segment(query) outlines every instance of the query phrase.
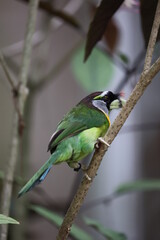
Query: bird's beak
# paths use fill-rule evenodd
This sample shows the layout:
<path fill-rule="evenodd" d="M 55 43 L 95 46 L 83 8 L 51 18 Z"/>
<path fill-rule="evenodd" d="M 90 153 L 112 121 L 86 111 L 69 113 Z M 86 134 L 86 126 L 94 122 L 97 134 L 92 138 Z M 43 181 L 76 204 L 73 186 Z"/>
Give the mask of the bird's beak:
<path fill-rule="evenodd" d="M 119 98 L 111 102 L 110 106 L 110 110 L 115 109 L 121 108 L 125 105 L 126 101 L 126 100 L 120 97 Z"/>
<path fill-rule="evenodd" d="M 94 100 L 101 100 L 102 99 L 101 95 L 99 95 L 95 97 L 94 96 Z"/>

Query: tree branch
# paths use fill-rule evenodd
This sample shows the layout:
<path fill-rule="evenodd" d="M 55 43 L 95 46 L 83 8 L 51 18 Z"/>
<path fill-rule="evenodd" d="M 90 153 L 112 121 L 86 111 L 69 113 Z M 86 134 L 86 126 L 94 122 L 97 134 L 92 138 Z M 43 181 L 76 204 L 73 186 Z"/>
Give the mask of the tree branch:
<path fill-rule="evenodd" d="M 69 232 L 72 224 L 75 218 L 76 217 L 85 197 L 89 189 L 99 167 L 101 162 L 104 155 L 108 149 L 109 148 L 105 145 L 101 145 L 97 152 L 97 150 L 96 150 L 89 166 L 89 168 L 87 171 L 88 176 L 93 180 L 90 181 L 84 176 L 82 181 L 72 202 L 66 214 L 62 225 L 59 231 L 59 233 L 56 240 L 67 239 Z M 140 79 L 129 98 L 126 104 L 117 117 L 105 136 L 105 141 L 107 141 L 110 145 L 114 139 L 117 135 L 127 118 L 146 88 L 151 82 L 153 78 L 160 70 L 160 57 L 156 62 L 147 73 L 147 74 L 142 73 Z"/>
<path fill-rule="evenodd" d="M 5 73 L 7 79 L 11 87 L 13 100 L 14 106 L 18 116 L 19 130 L 20 128 L 20 126 L 24 125 L 22 116 L 20 112 L 18 100 L 19 94 L 19 85 L 16 86 L 16 85 L 10 74 L 9 69 L 2 53 L 1 51 L 0 53 L 0 62 L 3 69 Z"/>
<path fill-rule="evenodd" d="M 30 0 L 29 14 L 28 19 L 27 31 L 26 34 L 24 48 L 23 57 L 20 75 L 20 83 L 21 85 L 18 92 L 19 100 L 19 107 L 21 115 L 23 116 L 23 112 L 24 106 L 26 99 L 27 94 L 26 93 L 27 76 L 28 74 L 30 59 L 31 55 L 32 37 L 35 25 L 37 9 L 39 0 Z M 15 112 L 13 129 L 13 133 L 11 150 L 11 154 L 7 167 L 5 177 L 3 184 L 2 199 L 2 213 L 6 215 L 9 215 L 10 206 L 12 193 L 13 181 L 14 173 L 17 161 L 18 152 L 19 140 L 20 134 L 19 136 L 18 127 L 19 125 L 18 116 L 17 112 Z M 8 226 L 7 224 L 1 226 L 1 232 L 0 239 L 2 240 L 6 240 L 7 238 Z"/>
<path fill-rule="evenodd" d="M 144 70 L 141 75 L 139 80 L 131 94 L 125 106 L 124 106 L 105 136 L 105 141 L 111 144 L 117 135 L 123 125 L 136 104 L 140 98 L 143 94 L 145 90 L 155 76 L 160 70 L 160 58 L 154 63 L 150 69 L 148 69 L 150 66 L 150 60 L 148 60 L 152 58 L 153 51 L 146 50 L 150 53 L 146 55 L 146 59 L 147 65 L 145 62 Z M 104 155 L 108 149 L 108 146 L 101 144 L 100 149 L 96 150 L 94 154 L 86 174 L 91 178 L 91 182 L 84 176 L 82 181 L 80 185 L 66 214 L 56 239 L 59 240 L 64 240 L 68 237 L 72 224 L 78 213 L 86 195 L 96 174 L 101 162 Z M 153 25 L 154 31 L 158 32 L 159 24 L 158 25 L 156 16 Z M 153 48 L 155 44 L 155 34 L 151 34 L 149 43 L 153 41 Z"/>
<path fill-rule="evenodd" d="M 156 41 L 159 28 L 160 24 L 160 0 L 158 0 L 157 8 L 156 11 L 153 24 L 150 37 L 147 50 L 146 55 L 144 66 L 144 72 L 148 71 L 151 65 L 152 57 L 154 49 L 154 48 Z"/>

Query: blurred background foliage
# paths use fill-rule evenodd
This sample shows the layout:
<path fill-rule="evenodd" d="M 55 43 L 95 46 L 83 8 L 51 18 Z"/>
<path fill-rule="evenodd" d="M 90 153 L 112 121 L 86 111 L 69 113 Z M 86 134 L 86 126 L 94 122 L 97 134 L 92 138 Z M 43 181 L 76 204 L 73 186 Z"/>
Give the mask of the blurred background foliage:
<path fill-rule="evenodd" d="M 83 89 L 85 89 L 87 92 L 102 91 L 108 86 L 113 76 L 113 64 L 107 56 L 107 55 L 97 49 L 94 49 L 92 55 L 84 65 L 83 59 L 84 57 L 84 47 L 81 47 L 75 54 L 72 59 L 71 65 L 72 67 L 73 73 L 75 74 L 75 78 Z M 107 68 L 105 67 L 108 66 Z"/>
<path fill-rule="evenodd" d="M 115 1 L 77 0 L 48 0 L 40 1 L 37 19 L 37 24 L 33 39 L 33 48 L 28 85 L 30 90 L 25 111 L 25 128 L 23 138 L 20 145 L 19 156 L 14 182 L 14 188 L 11 205 L 10 216 L 18 220 L 21 225 L 10 225 L 8 239 L 56 239 L 57 230 L 80 182 L 82 174 L 74 172 L 65 165 L 55 167 L 50 173 L 46 181 L 23 198 L 17 200 L 17 193 L 20 188 L 44 162 L 48 157 L 46 150 L 49 139 L 63 115 L 86 95 L 93 91 L 110 89 L 114 91 L 124 91 L 127 99 L 137 82 L 143 67 L 146 46 L 148 42 L 155 12 L 157 1 L 120 0 Z M 141 240 L 158 239 L 160 235 L 159 221 L 160 215 L 160 195 L 159 191 L 160 185 L 160 170 L 159 152 L 160 130 L 159 95 L 160 84 L 157 77 L 153 84 L 149 87 L 129 118 L 104 160 L 73 229 L 70 238 L 75 239 L 110 239 L 115 240 L 132 239 Z M 21 59 L 22 50 L 28 10 L 28 0 L 0 0 L 0 46 L 13 78 L 17 82 Z M 12 122 L 14 110 L 11 90 L 4 73 L 0 68 L 0 107 L 1 111 L 0 126 L 1 137 L 0 144 L 1 159 L 0 164 L 0 190 L 1 192 L 7 160 L 10 155 L 12 132 Z M 156 60 L 160 48 L 157 42 L 154 56 Z M 18 223 L 10 219 L 5 219 L 0 217 L 0 221 L 11 221 L 11 223 Z M 111 119 L 112 122 L 117 113 L 113 113 Z"/>

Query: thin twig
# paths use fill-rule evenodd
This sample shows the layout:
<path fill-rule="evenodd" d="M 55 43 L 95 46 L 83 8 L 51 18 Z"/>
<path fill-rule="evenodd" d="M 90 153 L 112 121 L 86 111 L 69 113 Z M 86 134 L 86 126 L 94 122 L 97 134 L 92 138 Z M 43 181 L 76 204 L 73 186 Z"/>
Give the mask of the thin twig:
<path fill-rule="evenodd" d="M 121 80 L 116 88 L 115 92 L 120 92 L 129 81 L 132 76 L 135 75 L 136 75 L 137 70 L 139 69 L 141 65 L 144 61 L 145 52 L 143 49 L 138 55 L 134 61 L 134 62 L 131 68 L 124 69 L 125 76 L 124 74 L 124 76 Z"/>
<path fill-rule="evenodd" d="M 11 151 L 10 156 L 5 174 L 5 176 L 3 182 L 3 186 L 1 204 L 1 211 L 4 215 L 8 216 L 9 214 L 10 206 L 12 191 L 12 187 L 14 175 L 15 166 L 17 161 L 18 151 L 17 151 L 19 143 L 18 133 L 17 128 L 18 130 L 18 117 L 16 112 L 15 112 L 13 121 L 13 135 L 11 145 Z M 1 225 L 1 232 L 0 239 L 2 240 L 6 240 L 7 238 L 8 225 L 6 223 L 5 225 Z"/>
<path fill-rule="evenodd" d="M 25 102 L 26 102 L 27 94 L 28 96 L 29 91 L 27 87 L 28 75 L 29 69 L 29 65 L 31 61 L 32 40 L 32 39 L 35 27 L 37 10 L 38 6 L 39 0 L 30 0 L 30 7 L 28 19 L 27 30 L 25 37 L 24 45 L 24 49 L 22 59 L 22 64 L 20 72 L 19 83 L 20 83 L 19 94 L 19 107 L 21 115 L 23 115 Z M 19 127 L 19 132 L 21 136 L 23 133 L 24 125 L 23 121 L 21 121 Z"/>
<path fill-rule="evenodd" d="M 22 125 L 23 120 L 22 116 L 20 112 L 18 100 L 18 98 L 19 92 L 18 94 L 19 88 L 18 90 L 19 86 L 16 86 L 13 79 L 12 78 L 10 74 L 9 69 L 2 53 L 1 51 L 0 53 L 0 62 L 3 69 L 5 73 L 7 79 L 11 87 L 13 100 L 14 106 L 16 111 L 18 115 L 18 119 L 19 123 L 21 123 Z"/>
<path fill-rule="evenodd" d="M 148 71 L 151 65 L 152 58 L 155 44 L 156 42 L 158 32 L 160 24 L 160 0 L 158 0 L 158 2 L 155 15 L 153 24 L 150 37 L 147 50 L 146 55 L 144 66 L 144 72 Z"/>
<path fill-rule="evenodd" d="M 9 212 L 10 206 L 12 193 L 13 181 L 14 174 L 17 161 L 18 151 L 19 142 L 19 138 L 18 125 L 19 127 L 18 115 L 16 111 L 15 113 L 14 120 L 13 133 L 11 149 L 11 154 L 7 167 L 3 186 L 2 197 L 2 213 L 9 216 Z M 26 95 L 24 96 L 25 91 L 21 91 L 26 87 L 27 82 L 27 78 L 29 67 L 31 52 L 31 46 L 32 46 L 31 42 L 34 29 L 38 4 L 38 0 L 30 0 L 29 14 L 28 18 L 27 33 L 25 39 L 23 58 L 22 62 L 20 78 L 21 88 L 19 88 L 19 105 L 21 105 L 21 113 L 23 116 L 23 111 L 26 98 Z M 8 229 L 8 225 L 6 224 L 2 225 L 0 239 L 2 240 L 6 240 L 7 238 Z"/>
<path fill-rule="evenodd" d="M 101 162 L 104 155 L 108 149 L 108 146 L 102 144 L 98 150 L 96 150 L 94 154 L 88 169 L 87 171 L 87 175 L 91 178 L 91 182 L 84 176 L 82 181 L 80 185 L 66 214 L 62 224 L 60 228 L 56 239 L 59 240 L 63 240 L 67 239 L 68 236 L 72 225 L 74 220 L 76 217 L 83 203 L 85 197 L 97 172 Z M 146 70 L 143 71 L 139 80 L 131 94 L 125 106 L 124 106 L 112 125 L 108 131 L 104 139 L 107 143 L 111 144 L 119 132 L 129 115 L 140 98 L 143 94 L 145 90 L 155 76 L 160 70 L 160 58 L 158 58 L 158 59 L 152 66 L 149 70 L 145 71 Z M 154 37 L 152 34 L 150 38 L 151 43 L 153 39 L 154 42 Z M 154 26 L 155 24 L 155 20 L 153 24 Z M 155 25 L 158 27 L 159 29 L 159 25 Z M 150 57 L 152 58 L 152 56 L 149 56 Z M 153 51 L 151 54 L 152 55 Z"/>
<path fill-rule="evenodd" d="M 60 10 L 54 8 L 52 2 L 50 2 L 40 1 L 39 4 L 39 9 L 43 10 L 44 11 L 50 15 L 61 19 L 66 23 L 72 26 L 72 27 L 80 29 L 80 25 L 78 21 L 73 17 L 73 13 L 72 15 L 64 11 Z M 27 3 L 30 1 L 28 0 L 19 0 L 26 3 Z"/>
<path fill-rule="evenodd" d="M 27 84 L 27 79 L 29 68 L 30 60 L 31 56 L 32 42 L 32 38 L 34 31 L 36 18 L 36 14 L 39 0 L 30 0 L 30 4 L 29 19 L 27 29 L 28 29 L 26 33 L 24 45 L 24 48 L 22 60 L 22 65 L 20 73 L 20 81 L 25 87 Z M 23 112 L 23 107 L 22 110 L 21 108 L 22 112 Z"/>
<path fill-rule="evenodd" d="M 13 91 L 14 88 L 15 90 L 15 85 L 13 80 L 8 69 L 6 62 L 3 55 L 1 51 L 0 52 L 0 62 L 3 69 L 6 75 L 8 81 Z"/>

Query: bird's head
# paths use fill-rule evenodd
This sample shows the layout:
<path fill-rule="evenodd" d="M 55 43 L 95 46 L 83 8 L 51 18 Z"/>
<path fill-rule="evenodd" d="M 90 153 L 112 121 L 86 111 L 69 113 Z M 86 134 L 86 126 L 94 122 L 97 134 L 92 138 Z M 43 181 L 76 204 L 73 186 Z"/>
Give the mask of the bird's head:
<path fill-rule="evenodd" d="M 121 93 L 119 93 L 115 94 L 110 91 L 106 91 L 102 92 L 96 92 L 92 93 L 83 99 L 81 100 L 79 104 L 83 104 L 89 107 L 90 108 L 97 108 L 103 112 L 105 112 L 107 114 L 113 109 L 117 109 L 122 107 L 124 106 L 126 101 L 122 98 L 123 94 Z"/>
<path fill-rule="evenodd" d="M 113 109 L 117 109 L 122 107 L 123 106 L 124 106 L 126 101 L 122 98 L 123 94 L 124 93 L 117 93 L 115 94 L 110 91 L 106 91 L 102 92 L 93 98 L 92 102 L 94 106 L 96 105 L 100 107 L 105 105 L 106 108 L 107 106 L 107 110 L 110 111 Z"/>

